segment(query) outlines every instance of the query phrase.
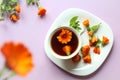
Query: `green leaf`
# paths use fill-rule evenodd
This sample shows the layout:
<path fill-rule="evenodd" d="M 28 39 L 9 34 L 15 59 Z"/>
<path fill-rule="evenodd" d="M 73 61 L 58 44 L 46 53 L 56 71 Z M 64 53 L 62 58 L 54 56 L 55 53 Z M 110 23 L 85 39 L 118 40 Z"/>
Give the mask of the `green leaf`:
<path fill-rule="evenodd" d="M 98 37 L 98 40 L 95 46 L 98 47 L 100 47 L 100 45 L 102 42 Z"/>
<path fill-rule="evenodd" d="M 9 5 L 13 6 L 17 4 L 18 2 L 18 0 L 9 0 L 8 3 Z"/>
<path fill-rule="evenodd" d="M 78 26 L 80 26 L 78 19 L 78 16 L 74 16 L 74 17 L 70 19 L 70 21 L 69 26 L 70 26 L 77 30 L 78 31 L 82 29 Z"/>
<path fill-rule="evenodd" d="M 91 27 L 91 31 L 94 33 L 97 32 L 98 28 L 99 29 L 101 23 L 100 23 L 96 25 L 94 25 Z"/>
<path fill-rule="evenodd" d="M 75 17 L 71 18 L 70 22 L 70 26 L 71 26 L 77 21 L 78 17 L 79 16 L 73 16 Z"/>
<path fill-rule="evenodd" d="M 35 0 L 36 5 L 39 7 L 40 7 L 39 2 L 39 0 Z"/>
<path fill-rule="evenodd" d="M 30 5 L 33 1 L 34 0 L 26 0 L 27 4 Z"/>
<path fill-rule="evenodd" d="M 10 6 L 6 6 L 6 11 L 8 14 L 12 12 L 12 7 Z"/>
<path fill-rule="evenodd" d="M 2 11 L 5 10 L 5 5 L 3 4 L 4 5 L 0 5 L 0 8 Z"/>

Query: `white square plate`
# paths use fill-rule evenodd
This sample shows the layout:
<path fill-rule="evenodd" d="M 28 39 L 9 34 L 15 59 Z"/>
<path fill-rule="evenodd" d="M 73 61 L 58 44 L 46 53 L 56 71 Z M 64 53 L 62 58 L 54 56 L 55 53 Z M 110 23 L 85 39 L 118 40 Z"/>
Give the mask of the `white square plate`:
<path fill-rule="evenodd" d="M 109 54 L 111 50 L 113 43 L 113 33 L 109 26 L 102 20 L 94 15 L 86 11 L 80 9 L 72 8 L 67 10 L 66 10 L 59 15 L 53 23 L 46 36 L 45 40 L 45 44 L 44 46 L 46 54 L 50 60 L 54 63 L 59 67 L 64 70 L 72 74 L 80 76 L 85 76 L 90 74 L 96 71 L 102 64 L 105 60 Z M 94 54 L 91 48 L 90 54 L 92 58 L 92 63 L 88 64 L 85 64 L 82 59 L 80 62 L 76 63 L 75 63 L 70 60 L 61 60 L 54 57 L 51 53 L 49 49 L 48 44 L 49 37 L 51 33 L 56 27 L 63 26 L 69 26 L 69 22 L 72 17 L 74 17 L 75 16 L 79 16 L 79 20 L 82 21 L 86 19 L 89 19 L 90 23 L 90 25 L 94 25 L 100 23 L 102 23 L 101 26 L 95 35 L 97 35 L 97 37 L 102 38 L 102 36 L 104 36 L 108 37 L 110 41 L 109 44 L 104 47 L 101 47 L 101 51 L 100 55 Z M 87 33 L 84 33 L 81 37 L 82 46 L 88 44 L 89 42 L 88 36 Z"/>

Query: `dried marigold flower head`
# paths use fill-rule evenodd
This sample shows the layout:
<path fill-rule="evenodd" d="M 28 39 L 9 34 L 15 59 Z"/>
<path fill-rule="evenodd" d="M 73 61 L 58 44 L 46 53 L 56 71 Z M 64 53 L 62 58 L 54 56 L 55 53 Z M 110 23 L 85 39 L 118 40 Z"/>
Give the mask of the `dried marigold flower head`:
<path fill-rule="evenodd" d="M 90 55 L 88 54 L 87 56 L 83 57 L 84 64 L 85 63 L 91 63 L 92 60 Z"/>
<path fill-rule="evenodd" d="M 88 35 L 91 36 L 93 36 L 93 32 L 92 31 L 88 31 Z"/>
<path fill-rule="evenodd" d="M 71 41 L 72 37 L 72 32 L 70 30 L 66 29 L 62 29 L 60 33 L 57 37 L 58 41 L 62 43 L 62 44 L 66 44 Z"/>
<path fill-rule="evenodd" d="M 83 21 L 83 25 L 86 27 L 90 26 L 89 25 L 89 20 L 87 19 Z"/>
<path fill-rule="evenodd" d="M 74 62 L 79 62 L 81 60 L 81 56 L 78 54 L 76 55 L 72 58 L 73 63 Z"/>
<path fill-rule="evenodd" d="M 38 10 L 38 15 L 40 16 L 44 16 L 46 13 L 46 9 L 42 7 L 39 7 Z"/>
<path fill-rule="evenodd" d="M 33 67 L 32 59 L 32 55 L 31 54 L 28 50 L 23 44 L 19 43 L 16 44 L 12 42 L 7 42 L 9 43 L 6 43 L 3 45 L 1 49 L 2 53 L 5 58 L 6 62 L 6 66 L 17 74 L 22 75 L 20 76 L 24 76 L 28 74 L 29 72 Z"/>
<path fill-rule="evenodd" d="M 90 42 L 90 46 L 94 46 L 98 41 L 99 39 L 95 36 L 93 36 L 90 41 L 89 44 Z"/>
<path fill-rule="evenodd" d="M 11 14 L 9 18 L 10 18 L 11 21 L 15 22 L 19 20 L 20 18 L 18 14 L 14 13 L 15 14 Z"/>
<path fill-rule="evenodd" d="M 20 13 L 20 5 L 19 4 L 15 6 L 15 10 L 16 12 Z"/>
<path fill-rule="evenodd" d="M 88 55 L 90 50 L 90 46 L 88 45 L 86 45 L 82 47 L 81 50 L 82 55 L 84 56 Z"/>
<path fill-rule="evenodd" d="M 70 55 L 72 50 L 72 47 L 69 45 L 67 45 L 63 47 L 62 50 L 68 55 Z"/>
<path fill-rule="evenodd" d="M 108 44 L 109 43 L 109 39 L 107 37 L 103 36 L 102 41 L 104 45 Z"/>
<path fill-rule="evenodd" d="M 94 53 L 99 54 L 100 54 L 100 47 L 95 47 L 93 50 Z"/>

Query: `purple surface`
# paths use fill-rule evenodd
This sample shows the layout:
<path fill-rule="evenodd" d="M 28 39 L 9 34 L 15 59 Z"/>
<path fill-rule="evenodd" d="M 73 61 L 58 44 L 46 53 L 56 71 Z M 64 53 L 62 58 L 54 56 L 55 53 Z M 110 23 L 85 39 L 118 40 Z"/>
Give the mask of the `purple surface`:
<path fill-rule="evenodd" d="M 26 6 L 25 0 L 21 0 L 21 19 L 16 23 L 15 24 L 8 20 L 6 20 L 2 22 L 0 22 L 0 47 L 4 42 L 9 41 L 21 42 L 25 44 L 30 50 L 32 53 L 33 57 L 34 67 L 32 71 L 25 77 L 16 76 L 11 78 L 10 80 L 81 80 L 85 79 L 94 80 L 116 80 L 120 79 L 119 75 L 120 61 L 120 57 L 119 59 L 120 53 L 119 49 L 120 45 L 120 30 L 119 26 L 120 20 L 120 9 L 119 11 L 120 5 L 120 1 L 118 0 L 40 0 L 41 3 L 43 7 L 45 7 L 47 10 L 47 14 L 42 18 L 38 17 L 37 14 L 37 7 L 33 6 Z M 70 8 L 78 8 L 83 9 L 90 12 L 104 20 L 107 24 L 108 23 L 112 30 L 114 35 L 114 44 L 110 54 L 107 59 L 101 67 L 96 72 L 91 75 L 83 77 L 72 75 L 62 70 L 52 63 L 46 55 L 44 49 L 44 41 L 48 30 L 53 22 L 60 13 L 65 10 Z M 4 59 L 2 55 L 0 53 L 0 67 L 1 69 L 3 62 L 4 64 Z"/>

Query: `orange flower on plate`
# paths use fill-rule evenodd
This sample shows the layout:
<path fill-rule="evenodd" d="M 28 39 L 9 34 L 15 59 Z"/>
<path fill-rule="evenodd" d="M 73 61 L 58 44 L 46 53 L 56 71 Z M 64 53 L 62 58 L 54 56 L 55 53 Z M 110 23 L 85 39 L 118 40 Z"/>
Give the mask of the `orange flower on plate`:
<path fill-rule="evenodd" d="M 87 19 L 83 21 L 83 25 L 86 27 L 90 26 L 89 25 L 89 20 Z"/>
<path fill-rule="evenodd" d="M 109 43 L 109 39 L 107 37 L 103 36 L 102 41 L 104 46 L 105 45 Z"/>
<path fill-rule="evenodd" d="M 46 13 L 46 9 L 41 7 L 39 7 L 38 10 L 38 15 L 40 16 L 44 16 Z"/>
<path fill-rule="evenodd" d="M 27 75 L 29 71 L 33 68 L 32 60 L 32 56 L 30 52 L 28 50 L 23 44 L 19 43 L 16 44 L 12 42 L 7 42 L 9 43 L 5 43 L 2 47 L 1 50 L 3 55 L 5 58 L 6 62 L 6 66 L 10 69 L 14 71 L 16 73 L 22 76 L 23 76 Z"/>
<path fill-rule="evenodd" d="M 61 33 L 57 36 L 58 41 L 62 43 L 62 44 L 66 44 L 71 41 L 72 37 L 72 32 L 67 29 L 62 29 Z"/>
<path fill-rule="evenodd" d="M 95 47 L 93 50 L 94 53 L 99 54 L 100 54 L 100 47 Z"/>

